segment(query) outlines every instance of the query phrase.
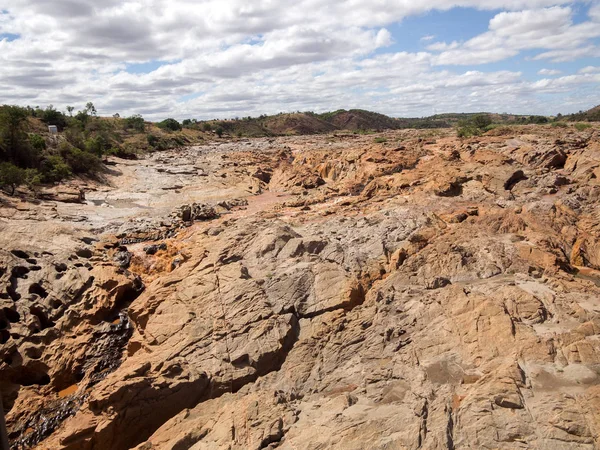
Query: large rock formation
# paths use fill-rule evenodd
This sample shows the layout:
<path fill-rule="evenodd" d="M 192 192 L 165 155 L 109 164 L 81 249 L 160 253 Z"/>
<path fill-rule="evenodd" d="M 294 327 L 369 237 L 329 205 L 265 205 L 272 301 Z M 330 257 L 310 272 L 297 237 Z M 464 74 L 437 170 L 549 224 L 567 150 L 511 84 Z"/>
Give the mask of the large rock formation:
<path fill-rule="evenodd" d="M 600 445 L 600 245 L 600 197 L 598 132 L 529 127 L 524 133 L 461 141 L 444 131 L 434 139 L 414 131 L 388 132 L 386 145 L 373 144 L 372 136 L 355 139 L 310 137 L 232 143 L 212 151 L 188 150 L 182 155 L 208 175 L 179 188 L 182 204 L 211 204 L 246 193 L 249 204 L 240 201 L 202 222 L 168 222 L 175 197 L 165 193 L 164 204 L 151 205 L 155 214 L 145 223 L 126 219 L 130 204 L 116 223 L 114 210 L 91 222 L 98 242 L 76 240 L 86 229 L 77 222 L 66 253 L 45 249 L 39 240 L 2 254 L 2 280 L 6 285 L 2 307 L 2 395 L 9 407 L 8 422 L 14 448 L 63 449 L 365 449 L 457 449 L 488 448 L 593 449 Z M 33 232 L 31 210 L 21 220 L 4 222 L 8 237 Z M 152 252 L 146 250 L 153 225 L 164 230 Z M 131 255 L 129 269 L 119 268 L 113 257 L 122 251 Z M 162 191 L 172 175 L 164 170 L 156 182 Z M 122 196 L 130 186 L 117 187 L 111 195 Z"/>

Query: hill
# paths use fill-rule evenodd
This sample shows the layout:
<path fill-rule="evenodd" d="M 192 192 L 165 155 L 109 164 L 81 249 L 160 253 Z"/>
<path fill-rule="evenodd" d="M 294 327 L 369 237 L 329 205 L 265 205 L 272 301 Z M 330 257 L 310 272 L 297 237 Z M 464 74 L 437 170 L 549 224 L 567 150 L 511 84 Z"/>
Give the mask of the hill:
<path fill-rule="evenodd" d="M 342 109 L 336 111 L 321 113 L 308 112 L 282 113 L 274 115 L 262 115 L 258 117 L 247 117 L 228 120 L 194 121 L 190 126 L 197 129 L 210 130 L 219 130 L 231 136 L 246 137 L 318 134 L 336 131 L 379 131 L 387 129 L 422 128 L 443 128 L 452 127 L 451 123 L 443 119 L 429 118 L 393 118 L 379 113 L 358 109 L 346 110 Z"/>
<path fill-rule="evenodd" d="M 562 118 L 569 121 L 600 121 L 600 105 L 597 106 L 586 111 L 581 111 L 577 113 L 565 116 Z"/>

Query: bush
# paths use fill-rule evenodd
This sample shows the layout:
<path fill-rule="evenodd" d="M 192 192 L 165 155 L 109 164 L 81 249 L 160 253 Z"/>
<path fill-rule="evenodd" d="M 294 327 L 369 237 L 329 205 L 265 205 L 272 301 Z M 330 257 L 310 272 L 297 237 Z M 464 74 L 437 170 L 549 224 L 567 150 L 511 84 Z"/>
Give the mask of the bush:
<path fill-rule="evenodd" d="M 100 160 L 97 156 L 90 152 L 81 150 L 78 148 L 72 146 L 66 142 L 62 142 L 59 146 L 59 150 L 60 156 L 68 166 L 73 173 L 92 173 L 96 171 L 100 165 Z"/>
<path fill-rule="evenodd" d="M 552 125 L 552 127 L 559 128 L 565 128 L 569 126 L 564 122 L 553 122 Z"/>
<path fill-rule="evenodd" d="M 182 129 L 181 124 L 176 120 L 172 118 L 168 118 L 157 124 L 159 128 L 168 130 L 173 131 L 178 131 Z"/>
<path fill-rule="evenodd" d="M 144 132 L 145 130 L 145 124 L 144 120 L 142 116 L 138 114 L 139 115 L 134 115 L 129 117 L 125 119 L 125 129 L 132 129 L 139 132 Z"/>
<path fill-rule="evenodd" d="M 374 139 L 374 142 L 377 143 L 386 143 L 387 141 L 387 139 L 383 137 L 378 137 Z"/>
<path fill-rule="evenodd" d="M 182 126 L 185 128 L 196 128 L 197 120 L 195 119 L 184 119 L 182 122 Z"/>
<path fill-rule="evenodd" d="M 492 121 L 490 116 L 485 114 L 481 114 L 473 117 L 467 120 L 463 120 L 459 121 L 457 131 L 457 135 L 462 138 L 475 136 L 479 136 L 485 131 L 492 128 Z"/>
<path fill-rule="evenodd" d="M 463 122 L 459 122 L 457 133 L 458 137 L 465 138 L 475 136 L 479 136 L 482 134 L 482 130 L 475 126 L 471 123 L 462 121 Z"/>
<path fill-rule="evenodd" d="M 591 128 L 591 125 L 587 123 L 577 123 L 573 126 L 579 131 L 583 131 L 587 129 Z"/>
<path fill-rule="evenodd" d="M 492 125 L 492 120 L 490 116 L 485 114 L 479 114 L 481 115 L 476 115 L 472 120 L 472 124 L 477 128 L 481 130 L 483 130 Z"/>
<path fill-rule="evenodd" d="M 224 129 L 222 127 L 218 127 L 215 131 L 219 138 L 221 138 L 224 132 Z"/>
<path fill-rule="evenodd" d="M 109 150 L 111 147 L 110 143 L 107 140 L 103 135 L 97 135 L 97 136 L 90 138 L 85 141 L 85 149 L 86 151 L 99 157 L 101 157 L 105 151 Z"/>
<path fill-rule="evenodd" d="M 16 187 L 22 184 L 26 181 L 26 171 L 23 169 L 18 167 L 11 163 L 7 162 L 2 162 L 4 163 L 0 163 L 0 186 L 4 188 L 10 188 L 10 195 L 14 194 Z"/>
<path fill-rule="evenodd" d="M 210 123 L 204 123 L 203 126 L 203 131 L 208 132 L 212 131 L 212 127 Z"/>
<path fill-rule="evenodd" d="M 547 117 L 543 116 L 530 116 L 529 119 L 529 123 L 534 124 L 545 124 L 549 122 L 549 120 Z"/>
<path fill-rule="evenodd" d="M 59 155 L 53 155 L 44 159 L 41 164 L 40 168 L 41 176 L 41 180 L 44 182 L 53 182 L 60 181 L 72 175 L 71 169 Z"/>
<path fill-rule="evenodd" d="M 157 136 L 150 134 L 148 134 L 147 137 L 148 144 L 152 147 L 156 147 L 159 142 L 159 138 Z"/>
<path fill-rule="evenodd" d="M 37 134 L 33 134 L 29 135 L 29 141 L 33 149 L 39 152 L 40 152 L 46 149 L 46 143 L 45 139 L 41 136 Z"/>

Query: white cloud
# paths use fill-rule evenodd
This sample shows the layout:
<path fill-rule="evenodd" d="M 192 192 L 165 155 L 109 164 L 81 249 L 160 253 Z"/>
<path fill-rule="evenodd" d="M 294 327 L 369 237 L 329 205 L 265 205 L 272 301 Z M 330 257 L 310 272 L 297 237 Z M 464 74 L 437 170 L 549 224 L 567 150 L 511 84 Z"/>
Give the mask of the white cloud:
<path fill-rule="evenodd" d="M 574 61 L 581 58 L 590 57 L 600 57 L 600 47 L 589 45 L 584 47 L 573 49 L 561 49 L 544 52 L 537 55 L 532 59 L 537 60 L 547 59 L 554 63 L 558 63 Z"/>
<path fill-rule="evenodd" d="M 3 102 L 37 105 L 53 104 L 62 108 L 71 103 L 79 107 L 91 99 L 102 113 L 143 114 L 149 118 L 163 118 L 167 115 L 205 117 L 245 115 L 301 109 L 327 110 L 342 107 L 365 107 L 396 115 L 422 115 L 437 110 L 511 110 L 522 107 L 532 110 L 543 107 L 527 93 L 528 86 L 519 72 L 474 70 L 470 67 L 454 71 L 440 70 L 439 66 L 478 65 L 517 56 L 524 49 L 542 49 L 536 58 L 554 61 L 597 54 L 597 49 L 590 40 L 600 35 L 600 11 L 596 4 L 589 13 L 590 21 L 573 25 L 571 0 L 430 0 L 423 2 L 380 0 L 365 2 L 361 0 L 300 0 L 292 3 L 281 0 L 203 0 L 107 0 L 100 2 L 89 0 L 0 0 L 0 33 L 19 34 L 19 40 L 0 40 L 0 87 Z M 427 52 L 413 53 L 393 50 L 392 43 L 401 48 L 404 43 L 392 35 L 393 25 L 407 18 L 434 10 L 445 11 L 457 6 L 500 11 L 490 22 L 488 31 L 465 42 L 433 42 L 441 32 L 433 26 L 421 40 L 427 43 Z M 126 73 L 127 65 L 160 60 L 162 65 L 149 73 Z M 562 93 L 568 83 L 563 81 L 544 88 Z M 594 82 L 589 76 L 570 86 L 580 86 Z"/>
<path fill-rule="evenodd" d="M 540 70 L 539 69 L 538 74 L 541 75 L 552 76 L 559 75 L 563 72 L 562 71 L 554 69 L 548 69 L 544 68 Z"/>
<path fill-rule="evenodd" d="M 428 46 L 428 50 L 441 52 L 437 59 L 437 64 L 444 65 L 450 64 L 463 65 L 483 64 L 498 61 L 515 56 L 521 51 L 535 49 L 548 50 L 537 55 L 534 59 L 549 59 L 554 62 L 570 61 L 585 56 L 597 56 L 598 48 L 590 44 L 590 40 L 600 37 L 600 23 L 596 22 L 597 16 L 592 8 L 589 15 L 591 20 L 577 24 L 572 22 L 573 10 L 569 7 L 554 6 L 549 8 L 506 12 L 500 13 L 490 20 L 489 30 L 459 45 L 455 42 L 450 44 L 438 43 Z"/>
<path fill-rule="evenodd" d="M 579 70 L 579 73 L 582 74 L 587 74 L 600 73 L 600 67 L 592 66 L 588 66 Z"/>

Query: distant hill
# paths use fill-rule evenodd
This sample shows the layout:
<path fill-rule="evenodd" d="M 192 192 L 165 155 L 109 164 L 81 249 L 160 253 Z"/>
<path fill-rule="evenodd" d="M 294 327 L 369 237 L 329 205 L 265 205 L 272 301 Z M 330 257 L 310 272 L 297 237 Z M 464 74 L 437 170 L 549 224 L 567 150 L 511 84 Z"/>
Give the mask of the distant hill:
<path fill-rule="evenodd" d="M 396 119 L 379 113 L 358 109 L 348 110 L 340 110 L 328 113 L 320 114 L 319 117 L 328 122 L 338 129 L 350 130 L 371 129 L 396 129 L 401 127 L 401 123 Z"/>
<path fill-rule="evenodd" d="M 292 135 L 317 134 L 343 130 L 352 131 L 364 131 L 392 129 L 419 128 L 439 128 L 452 127 L 452 123 L 442 118 L 407 118 L 397 119 L 378 113 L 359 109 L 345 110 L 341 109 L 333 112 L 319 113 L 308 112 L 282 113 L 270 116 L 264 115 L 255 118 L 250 117 L 228 120 L 217 120 L 201 122 L 195 122 L 195 126 L 204 129 L 220 130 L 232 136 L 242 136 L 246 137 Z"/>
<path fill-rule="evenodd" d="M 478 115 L 489 115 L 494 124 L 500 125 L 523 124 L 542 124 L 551 122 L 551 118 L 544 116 L 489 113 L 485 112 L 469 113 L 449 113 L 420 118 L 395 118 L 382 114 L 360 109 L 342 110 L 320 113 L 309 112 L 281 113 L 274 115 L 262 115 L 258 117 L 246 117 L 227 120 L 196 121 L 190 126 L 205 130 L 215 130 L 220 129 L 229 136 L 248 137 L 317 134 L 346 130 L 355 132 L 366 131 L 380 131 L 388 129 L 416 129 L 449 128 L 458 126 L 460 122 L 468 121 Z"/>
<path fill-rule="evenodd" d="M 600 121 L 600 105 L 597 106 L 587 111 L 581 111 L 574 114 L 568 115 L 561 117 L 565 120 L 572 121 Z"/>

